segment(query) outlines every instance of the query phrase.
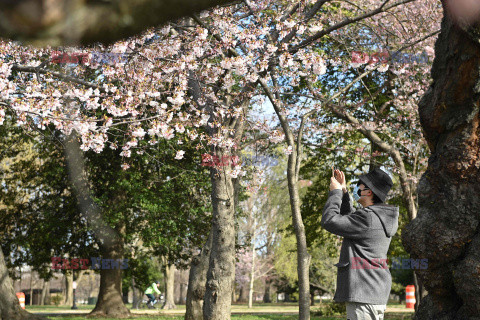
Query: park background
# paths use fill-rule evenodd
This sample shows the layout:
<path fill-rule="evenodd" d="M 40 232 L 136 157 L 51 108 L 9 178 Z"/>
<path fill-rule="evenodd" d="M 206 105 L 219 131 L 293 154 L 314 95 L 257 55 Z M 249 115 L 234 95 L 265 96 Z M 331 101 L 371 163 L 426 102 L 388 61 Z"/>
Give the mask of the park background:
<path fill-rule="evenodd" d="M 2 256 L 0 268 L 3 274 L 2 312 L 18 318 L 35 317 L 19 310 L 13 292 L 20 291 L 39 296 L 40 303 L 73 304 L 74 282 L 80 303 L 91 300 L 95 305 L 92 315 L 126 318 L 142 298 L 144 289 L 157 279 L 163 281 L 164 309 L 173 309 L 185 299 L 193 317 L 209 319 L 229 319 L 231 303 L 273 303 L 279 300 L 297 301 L 299 319 L 309 319 L 318 296 L 332 297 L 341 238 L 327 232 L 319 224 L 327 196 L 332 165 L 345 171 L 349 184 L 376 166 L 390 173 L 395 183 L 387 202 L 400 207 L 399 229 L 390 246 L 387 258 L 428 258 L 429 269 L 417 272 L 425 280 L 432 274 L 440 278 L 426 285 L 452 287 L 441 268 L 450 268 L 452 256 L 462 260 L 477 224 L 465 218 L 459 228 L 447 218 L 436 219 L 444 224 L 429 233 L 406 228 L 426 224 L 429 210 L 446 212 L 447 202 L 431 189 L 434 174 L 424 175 L 430 164 L 441 158 L 430 153 L 445 151 L 436 144 L 457 140 L 443 133 L 475 119 L 471 109 L 437 118 L 417 110 L 432 100 L 421 98 L 433 94 L 432 67 L 442 68 L 447 62 L 438 57 L 443 4 L 433 1 L 363 1 L 357 4 L 331 1 L 283 1 L 233 2 L 152 28 L 141 26 L 151 15 L 136 8 L 130 18 L 144 15 L 137 34 L 122 27 L 93 35 L 88 28 L 78 28 L 78 34 L 57 34 L 58 28 L 42 34 L 11 28 L 3 33 L 22 42 L 1 41 L 1 97 L 2 197 L 1 202 Z M 52 272 L 51 257 L 84 258 L 128 259 L 129 267 L 124 270 L 76 271 Z M 101 51 L 128 54 L 123 62 L 52 63 L 52 43 L 69 53 Z M 392 301 L 403 299 L 406 285 L 415 284 L 417 303 L 427 296 L 426 305 L 432 302 L 416 271 L 392 269 Z M 427 61 L 352 61 L 352 51 L 377 53 L 388 47 L 411 56 L 427 53 Z M 476 177 L 475 162 L 445 168 L 459 168 L 458 177 L 469 186 Z M 419 198 L 429 191 L 431 208 L 424 204 L 423 218 L 418 220 Z M 443 28 L 470 23 L 452 9 L 453 24 L 443 23 Z M 469 189 L 458 183 L 452 183 L 453 196 Z M 228 162 L 223 160 L 256 158 L 276 161 Z M 455 273 L 456 280 L 467 285 L 468 273 Z M 450 227 L 456 228 L 451 240 L 440 234 Z M 433 290 L 431 295 L 447 295 L 441 290 Z M 23 40 L 41 47 L 25 47 Z M 446 249 L 449 240 L 458 248 Z M 465 303 L 461 312 L 472 312 Z M 458 293 L 474 297 L 469 290 Z M 468 156 L 476 153 L 475 142 Z M 23 10 L 15 5 L 5 10 Z M 470 209 L 455 217 L 460 220 Z M 62 19 L 61 9 L 55 18 Z"/>

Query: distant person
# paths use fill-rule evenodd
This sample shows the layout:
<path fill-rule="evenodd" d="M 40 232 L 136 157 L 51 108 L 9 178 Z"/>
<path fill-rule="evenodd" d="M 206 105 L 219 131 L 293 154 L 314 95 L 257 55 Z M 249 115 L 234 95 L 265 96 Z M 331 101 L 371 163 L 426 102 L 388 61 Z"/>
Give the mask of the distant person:
<path fill-rule="evenodd" d="M 160 287 L 160 283 L 161 282 L 157 281 L 153 283 L 152 284 L 152 285 L 145 290 L 145 293 L 149 300 L 147 303 L 147 306 L 152 307 L 157 303 L 157 299 L 155 297 L 153 293 L 155 293 L 160 296 L 161 292 L 158 288 Z"/>
<path fill-rule="evenodd" d="M 343 237 L 343 241 L 340 254 L 339 262 L 334 265 L 338 267 L 336 290 L 334 300 L 338 302 L 346 302 L 347 320 L 383 320 L 391 288 L 391 276 L 387 263 L 387 253 L 392 237 L 397 232 L 399 211 L 398 207 L 385 204 L 385 199 L 393 184 L 391 178 L 381 169 L 376 168 L 367 174 L 361 175 L 355 187 L 353 195 L 362 208 L 355 210 L 352 205 L 346 186 L 344 173 L 339 170 L 334 170 L 331 179 L 329 196 L 323 211 L 321 224 L 327 231 Z"/>

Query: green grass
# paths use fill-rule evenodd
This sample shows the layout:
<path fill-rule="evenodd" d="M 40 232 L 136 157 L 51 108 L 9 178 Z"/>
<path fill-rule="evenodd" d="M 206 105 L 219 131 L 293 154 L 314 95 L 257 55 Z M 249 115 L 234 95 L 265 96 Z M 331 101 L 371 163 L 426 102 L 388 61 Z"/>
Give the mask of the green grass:
<path fill-rule="evenodd" d="M 267 304 L 261 303 L 254 303 L 254 309 L 248 309 L 247 304 L 232 304 L 232 320 L 297 320 L 299 316 L 293 315 L 289 315 L 273 314 L 276 312 L 286 312 L 284 313 L 298 312 L 298 303 L 271 303 Z M 42 314 L 40 313 L 54 314 L 68 311 L 74 313 L 76 310 L 71 310 L 71 306 L 59 306 L 49 305 L 47 306 L 26 306 L 26 310 L 35 313 Z M 183 315 L 166 315 L 160 314 L 160 309 L 158 314 L 133 314 L 131 318 L 137 320 L 151 320 L 155 319 L 162 320 L 184 320 Z M 77 315 L 60 315 L 48 316 L 47 319 L 54 320 L 83 320 L 90 319 L 83 315 L 77 313 Z M 384 320 L 411 320 L 413 313 L 387 313 Z M 311 317 L 311 320 L 344 320 L 345 316 L 339 316 Z M 78 311 L 89 311 L 93 309 L 93 305 L 78 304 Z M 397 303 L 392 301 L 388 303 L 388 307 L 403 307 L 406 305 Z M 178 305 L 176 310 L 185 311 L 185 305 Z M 254 311 L 261 313 L 259 314 L 245 314 L 239 315 L 234 313 L 247 313 Z M 117 318 L 100 318 L 103 320 L 117 320 Z M 316 303 L 312 308 L 313 310 L 320 304 Z M 127 308 L 131 309 L 131 304 L 127 304 Z M 135 312 L 138 310 L 134 309 L 131 311 Z"/>
<path fill-rule="evenodd" d="M 297 320 L 299 316 L 292 316 L 270 315 L 232 315 L 231 318 L 233 319 L 246 320 Z M 183 320 L 185 317 L 173 316 L 157 316 L 146 317 L 148 316 L 134 317 L 131 319 L 140 320 L 150 320 L 154 319 L 161 320 Z M 88 319 L 84 317 L 74 316 L 76 317 L 68 316 L 52 316 L 47 319 L 54 320 L 85 320 Z M 384 320 L 410 320 L 412 316 L 408 315 L 387 315 Z M 344 319 L 346 316 L 339 316 L 335 317 L 311 317 L 311 320 L 333 320 Z M 117 318 L 100 318 L 103 320 L 117 320 Z"/>

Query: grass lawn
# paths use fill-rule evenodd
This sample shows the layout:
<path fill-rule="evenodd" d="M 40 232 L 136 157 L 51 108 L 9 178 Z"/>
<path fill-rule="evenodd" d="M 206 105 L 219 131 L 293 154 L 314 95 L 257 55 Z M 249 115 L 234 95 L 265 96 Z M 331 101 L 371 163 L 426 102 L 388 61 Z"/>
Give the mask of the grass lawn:
<path fill-rule="evenodd" d="M 284 315 L 298 312 L 298 304 L 294 303 L 273 303 L 267 304 L 259 303 L 255 303 L 253 308 L 250 310 L 246 304 L 232 304 L 232 319 L 245 320 L 297 320 L 299 315 Z M 86 320 L 86 314 L 93 309 L 94 305 L 87 305 L 79 304 L 77 310 L 71 310 L 71 306 L 26 306 L 26 310 L 33 313 L 44 314 L 51 320 Z M 175 314 L 163 314 L 163 310 L 132 309 L 132 319 L 141 320 L 150 320 L 154 319 L 163 320 L 184 320 L 183 315 L 185 311 L 185 305 L 178 305 L 176 310 L 167 311 Z M 413 312 L 402 312 L 401 310 L 405 308 L 405 305 L 394 302 L 388 303 L 388 308 L 395 308 L 395 310 L 386 314 L 385 320 L 411 320 Z M 334 320 L 345 319 L 345 316 L 327 316 L 323 317 L 311 317 L 311 320 Z M 118 318 L 101 318 L 105 320 L 115 320 Z M 312 308 L 313 311 L 318 305 L 317 302 Z M 127 308 L 131 308 L 131 304 L 127 304 Z"/>
<path fill-rule="evenodd" d="M 266 315 L 232 315 L 231 319 L 248 320 L 297 320 L 298 316 L 267 315 Z M 162 320 L 182 320 L 185 318 L 182 316 L 152 316 L 148 317 L 144 316 L 139 316 L 131 319 L 140 320 L 151 320 L 155 319 Z M 384 320 L 411 320 L 411 315 L 407 314 L 387 315 Z M 51 316 L 47 319 L 54 320 L 86 320 L 87 318 L 78 316 L 74 317 L 68 316 Z M 334 320 L 345 319 L 345 316 L 339 316 L 335 317 L 311 317 L 311 320 Z M 100 318 L 103 320 L 117 320 L 117 318 Z"/>

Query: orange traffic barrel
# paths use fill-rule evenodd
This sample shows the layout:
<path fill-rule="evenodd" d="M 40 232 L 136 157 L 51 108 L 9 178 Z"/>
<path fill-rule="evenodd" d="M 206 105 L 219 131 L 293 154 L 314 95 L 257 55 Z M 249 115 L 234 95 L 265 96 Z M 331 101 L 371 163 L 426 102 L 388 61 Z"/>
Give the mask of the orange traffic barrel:
<path fill-rule="evenodd" d="M 414 306 L 416 302 L 415 297 L 415 286 L 413 285 L 408 285 L 406 288 L 406 308 L 409 308 L 414 309 Z"/>
<path fill-rule="evenodd" d="M 19 300 L 20 305 L 22 309 L 25 309 L 25 294 L 22 292 L 17 292 L 16 295 Z"/>

